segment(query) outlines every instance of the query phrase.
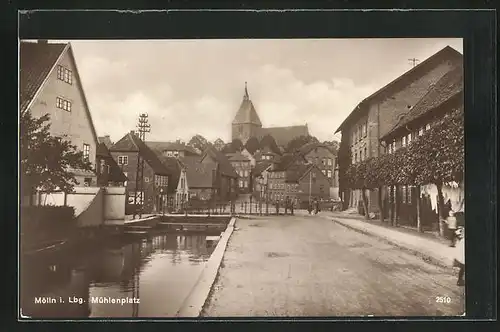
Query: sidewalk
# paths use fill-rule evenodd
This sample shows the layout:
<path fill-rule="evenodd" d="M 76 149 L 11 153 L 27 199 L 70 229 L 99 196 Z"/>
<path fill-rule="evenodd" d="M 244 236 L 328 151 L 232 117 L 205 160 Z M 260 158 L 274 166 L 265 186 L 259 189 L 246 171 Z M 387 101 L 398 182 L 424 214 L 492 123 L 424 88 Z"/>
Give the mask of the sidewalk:
<path fill-rule="evenodd" d="M 434 234 L 425 233 L 421 233 L 402 227 L 395 227 L 383 225 L 377 225 L 377 223 L 372 221 L 364 221 L 362 216 L 355 218 L 350 215 L 344 216 L 342 212 L 332 213 L 327 213 L 335 222 L 353 230 L 372 236 L 380 238 L 389 243 L 411 252 L 416 255 L 421 257 L 425 260 L 437 265 L 444 267 L 451 267 L 453 262 L 456 248 L 449 247 L 448 242 L 444 239 L 436 237 Z"/>

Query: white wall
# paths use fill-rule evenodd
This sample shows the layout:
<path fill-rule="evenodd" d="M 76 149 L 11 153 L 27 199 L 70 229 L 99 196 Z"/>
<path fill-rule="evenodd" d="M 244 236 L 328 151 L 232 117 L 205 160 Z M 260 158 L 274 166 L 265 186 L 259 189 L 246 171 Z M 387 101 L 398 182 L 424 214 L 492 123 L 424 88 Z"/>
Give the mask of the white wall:
<path fill-rule="evenodd" d="M 105 223 L 113 222 L 117 220 L 124 221 L 125 215 L 125 187 L 106 187 L 104 194 L 104 215 Z"/>

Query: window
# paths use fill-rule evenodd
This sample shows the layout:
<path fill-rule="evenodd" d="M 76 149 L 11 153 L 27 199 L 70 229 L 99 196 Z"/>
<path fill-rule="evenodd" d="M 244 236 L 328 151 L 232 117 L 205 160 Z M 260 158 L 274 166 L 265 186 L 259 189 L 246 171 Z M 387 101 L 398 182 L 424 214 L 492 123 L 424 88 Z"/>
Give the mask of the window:
<path fill-rule="evenodd" d="M 333 160 L 330 158 L 328 158 L 327 162 L 328 166 L 332 166 L 333 164 Z"/>
<path fill-rule="evenodd" d="M 243 186 L 243 180 L 239 180 L 239 187 L 242 188 Z"/>
<path fill-rule="evenodd" d="M 184 189 L 185 187 L 185 179 L 183 178 L 181 178 L 181 189 Z"/>
<path fill-rule="evenodd" d="M 144 182 L 149 183 L 149 179 L 150 181 L 149 177 L 144 177 Z"/>
<path fill-rule="evenodd" d="M 326 170 L 322 170 L 322 172 L 325 176 L 326 174 Z"/>
<path fill-rule="evenodd" d="M 327 177 L 330 178 L 332 177 L 332 170 L 328 170 L 327 173 Z"/>
<path fill-rule="evenodd" d="M 410 144 L 411 143 L 412 137 L 411 133 L 410 132 L 407 136 L 407 144 Z"/>
<path fill-rule="evenodd" d="M 424 127 L 421 127 L 418 132 L 418 134 L 419 136 L 423 135 L 424 129 Z"/>
<path fill-rule="evenodd" d="M 425 128 L 425 130 L 429 130 L 431 126 L 429 125 L 431 124 L 427 124 Z"/>
<path fill-rule="evenodd" d="M 402 203 L 406 203 L 407 191 L 407 186 L 403 186 L 402 189 Z"/>
<path fill-rule="evenodd" d="M 367 149 L 365 146 L 364 151 L 364 158 L 367 159 Z"/>
<path fill-rule="evenodd" d="M 128 156 L 119 156 L 118 159 L 118 164 L 121 165 L 128 165 Z"/>
<path fill-rule="evenodd" d="M 406 136 L 403 136 L 402 139 L 402 145 L 403 147 L 406 146 Z"/>
<path fill-rule="evenodd" d="M 56 107 L 60 109 L 62 109 L 66 111 L 71 112 L 71 105 L 72 105 L 71 101 L 68 100 L 61 97 L 56 97 Z"/>
<path fill-rule="evenodd" d="M 248 183 L 245 179 L 244 184 L 244 188 L 247 188 L 248 187 Z"/>
<path fill-rule="evenodd" d="M 84 178 L 84 186 L 90 186 L 92 181 L 92 178 Z"/>
<path fill-rule="evenodd" d="M 412 192 L 413 186 L 408 186 L 408 190 L 407 203 L 410 204 L 412 203 Z"/>
<path fill-rule="evenodd" d="M 85 143 L 83 145 L 83 157 L 84 161 L 89 161 L 90 155 L 90 145 Z"/>
<path fill-rule="evenodd" d="M 57 70 L 57 78 L 69 84 L 72 84 L 72 71 L 60 65 L 58 65 Z"/>

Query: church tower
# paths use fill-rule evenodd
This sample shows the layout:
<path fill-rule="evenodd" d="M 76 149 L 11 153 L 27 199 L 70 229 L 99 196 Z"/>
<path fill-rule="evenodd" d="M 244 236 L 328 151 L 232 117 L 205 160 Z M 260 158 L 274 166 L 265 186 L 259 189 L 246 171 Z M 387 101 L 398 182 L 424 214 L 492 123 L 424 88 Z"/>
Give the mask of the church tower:
<path fill-rule="evenodd" d="M 250 137 L 258 137 L 261 130 L 262 126 L 261 122 L 251 100 L 250 100 L 247 88 L 247 84 L 245 81 L 245 89 L 243 99 L 239 109 L 232 123 L 232 139 L 240 139 L 244 145 Z"/>

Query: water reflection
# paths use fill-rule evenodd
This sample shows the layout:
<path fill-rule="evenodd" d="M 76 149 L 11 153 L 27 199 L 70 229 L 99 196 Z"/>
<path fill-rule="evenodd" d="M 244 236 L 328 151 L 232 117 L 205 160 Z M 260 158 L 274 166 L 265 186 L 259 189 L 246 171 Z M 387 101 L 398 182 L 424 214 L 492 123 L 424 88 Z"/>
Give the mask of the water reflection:
<path fill-rule="evenodd" d="M 90 317 L 173 317 L 196 282 L 203 267 L 216 245 L 218 238 L 207 237 L 203 235 L 193 235 L 183 236 L 170 234 L 128 241 L 117 246 L 107 246 L 77 253 L 68 252 L 57 257 L 35 258 L 22 258 L 21 276 L 21 305 L 23 314 L 33 317 L 69 318 Z"/>

